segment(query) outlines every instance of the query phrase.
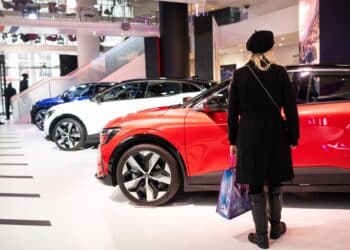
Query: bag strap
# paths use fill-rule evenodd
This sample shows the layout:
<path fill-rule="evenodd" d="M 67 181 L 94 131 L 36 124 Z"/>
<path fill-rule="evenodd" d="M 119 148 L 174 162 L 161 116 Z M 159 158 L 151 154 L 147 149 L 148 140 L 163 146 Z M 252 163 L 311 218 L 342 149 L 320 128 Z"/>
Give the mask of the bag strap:
<path fill-rule="evenodd" d="M 259 84 L 263 89 L 272 102 L 276 108 L 279 114 L 280 114 L 281 110 L 280 112 L 280 107 L 279 107 L 274 99 L 269 92 L 264 86 L 261 81 L 257 76 L 251 67 L 248 64 L 246 65 L 251 72 L 254 76 L 258 82 Z M 282 116 L 281 117 L 282 119 Z"/>

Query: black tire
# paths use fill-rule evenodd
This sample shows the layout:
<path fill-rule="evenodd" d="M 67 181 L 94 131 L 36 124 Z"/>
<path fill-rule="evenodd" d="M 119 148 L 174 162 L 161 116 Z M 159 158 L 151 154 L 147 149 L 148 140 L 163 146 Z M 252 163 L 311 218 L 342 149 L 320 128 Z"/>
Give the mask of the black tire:
<path fill-rule="evenodd" d="M 47 109 L 41 109 L 39 110 L 34 114 L 33 119 L 34 123 L 37 127 L 39 130 L 43 130 L 44 128 L 44 123 L 45 115 L 47 111 Z"/>
<path fill-rule="evenodd" d="M 73 151 L 78 150 L 84 146 L 85 144 L 86 133 L 84 128 L 82 124 L 78 121 L 76 119 L 70 118 L 65 118 L 63 119 L 58 121 L 55 125 L 52 131 L 52 136 L 53 140 L 60 149 L 67 151 Z"/>
<path fill-rule="evenodd" d="M 123 194 L 131 201 L 138 205 L 147 206 L 159 206 L 164 204 L 173 198 L 179 189 L 181 182 L 178 165 L 176 160 L 168 151 L 161 147 L 151 144 L 139 144 L 141 145 L 136 145 L 127 150 L 120 158 L 117 164 L 116 175 L 117 181 Z M 142 171 L 138 170 L 141 166 Z M 151 163 L 153 162 L 153 168 Z"/>

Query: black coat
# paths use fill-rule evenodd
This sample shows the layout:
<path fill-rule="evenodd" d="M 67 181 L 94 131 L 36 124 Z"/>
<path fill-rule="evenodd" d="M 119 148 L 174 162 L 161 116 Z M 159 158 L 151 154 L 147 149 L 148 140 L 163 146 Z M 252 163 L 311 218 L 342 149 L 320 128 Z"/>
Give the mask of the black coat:
<path fill-rule="evenodd" d="M 20 81 L 19 92 L 21 92 L 28 88 L 28 80 L 26 79 L 24 79 Z"/>
<path fill-rule="evenodd" d="M 272 102 L 246 65 L 235 72 L 233 80 L 230 87 L 229 98 L 228 121 L 229 140 L 231 145 L 236 145 L 238 149 L 237 155 L 236 178 L 237 182 L 241 183 L 256 184 L 277 184 L 283 181 L 291 180 L 294 176 L 293 172 L 290 145 L 297 145 L 299 137 L 299 126 L 298 115 L 294 95 L 292 89 L 290 80 L 284 67 L 272 63 L 268 71 L 260 71 L 251 61 L 249 64 L 279 106 L 282 107 L 286 118 L 287 132 L 284 126 L 281 116 Z"/>
<path fill-rule="evenodd" d="M 16 95 L 16 89 L 15 89 L 12 87 L 7 86 L 4 91 L 5 100 L 6 102 L 10 102 L 11 97 L 15 95 Z"/>

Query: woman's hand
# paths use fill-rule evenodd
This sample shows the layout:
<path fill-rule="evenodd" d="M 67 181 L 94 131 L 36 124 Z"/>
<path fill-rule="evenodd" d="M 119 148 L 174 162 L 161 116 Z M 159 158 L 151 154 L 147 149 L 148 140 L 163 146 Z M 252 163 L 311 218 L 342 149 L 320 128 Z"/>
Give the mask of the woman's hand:
<path fill-rule="evenodd" d="M 230 155 L 235 155 L 236 154 L 238 150 L 236 145 L 230 145 Z"/>

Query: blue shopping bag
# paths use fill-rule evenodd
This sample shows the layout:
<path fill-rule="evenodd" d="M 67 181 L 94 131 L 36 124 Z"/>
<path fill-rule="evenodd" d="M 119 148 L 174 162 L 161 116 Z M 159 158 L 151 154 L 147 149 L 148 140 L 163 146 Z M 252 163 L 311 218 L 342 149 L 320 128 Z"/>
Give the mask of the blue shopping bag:
<path fill-rule="evenodd" d="M 222 178 L 219 195 L 216 211 L 220 215 L 227 219 L 231 219 L 236 217 L 250 210 L 250 205 L 248 193 L 249 192 L 249 188 L 248 184 L 240 184 L 236 182 L 235 174 L 235 170 L 232 166 L 230 168 L 224 171 Z M 233 165 L 233 157 L 231 160 L 231 166 Z"/>

